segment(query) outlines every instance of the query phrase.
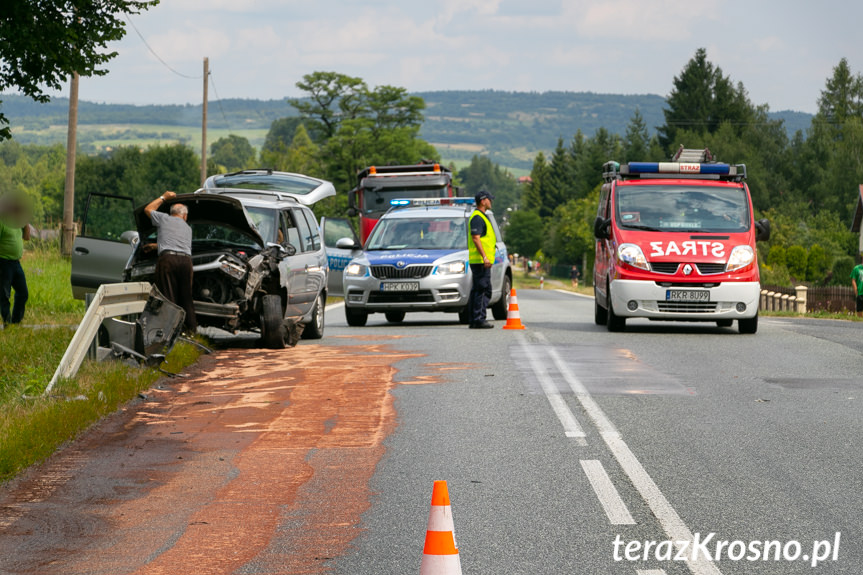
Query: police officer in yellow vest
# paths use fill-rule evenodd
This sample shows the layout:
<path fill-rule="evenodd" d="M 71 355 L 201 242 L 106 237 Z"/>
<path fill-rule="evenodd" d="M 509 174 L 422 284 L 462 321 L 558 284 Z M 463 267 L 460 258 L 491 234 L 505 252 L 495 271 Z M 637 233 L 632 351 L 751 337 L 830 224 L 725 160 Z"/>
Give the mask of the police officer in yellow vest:
<path fill-rule="evenodd" d="M 475 196 L 476 207 L 469 220 L 470 235 L 469 248 L 469 263 L 472 274 L 472 285 L 468 305 L 469 325 L 470 329 L 488 329 L 494 326 L 486 320 L 486 311 L 491 295 L 491 269 L 494 262 L 496 246 L 496 239 L 494 230 L 485 213 L 491 207 L 494 196 L 483 188 Z"/>

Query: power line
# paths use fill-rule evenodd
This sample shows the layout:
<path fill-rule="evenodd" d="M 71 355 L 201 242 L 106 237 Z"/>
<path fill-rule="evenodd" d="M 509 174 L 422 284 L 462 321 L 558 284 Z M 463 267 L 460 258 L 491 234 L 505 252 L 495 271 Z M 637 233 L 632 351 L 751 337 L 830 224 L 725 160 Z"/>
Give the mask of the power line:
<path fill-rule="evenodd" d="M 188 79 L 202 79 L 203 75 L 193 76 L 184 74 L 176 70 L 172 67 L 159 56 L 148 43 L 144 37 L 127 15 L 124 15 L 126 20 L 135 31 L 144 44 L 153 56 L 169 70 L 178 76 Z"/>
<path fill-rule="evenodd" d="M 230 128 L 230 124 L 221 103 L 221 99 L 216 88 L 212 71 L 210 71 L 209 76 L 210 84 L 212 85 L 214 93 L 216 97 L 216 102 L 218 105 L 226 125 Z"/>

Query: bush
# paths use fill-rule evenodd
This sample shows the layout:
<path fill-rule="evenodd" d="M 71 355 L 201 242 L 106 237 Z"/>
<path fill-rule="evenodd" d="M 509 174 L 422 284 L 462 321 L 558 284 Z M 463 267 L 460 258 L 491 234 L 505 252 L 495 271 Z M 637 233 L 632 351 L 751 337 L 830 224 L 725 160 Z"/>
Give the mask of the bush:
<path fill-rule="evenodd" d="M 808 258 L 808 254 L 805 248 L 799 245 L 793 245 L 788 248 L 786 254 L 786 266 L 789 273 L 795 281 L 801 282 L 806 280 L 806 275 Z"/>

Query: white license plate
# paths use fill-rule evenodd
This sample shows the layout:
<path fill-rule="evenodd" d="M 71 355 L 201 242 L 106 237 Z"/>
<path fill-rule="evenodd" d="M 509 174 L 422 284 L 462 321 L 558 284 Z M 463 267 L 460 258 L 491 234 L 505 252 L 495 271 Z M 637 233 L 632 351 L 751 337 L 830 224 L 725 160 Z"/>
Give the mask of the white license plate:
<path fill-rule="evenodd" d="M 381 283 L 380 290 L 384 292 L 414 292 L 419 290 L 419 282 L 387 282 L 385 283 Z"/>
<path fill-rule="evenodd" d="M 670 289 L 666 291 L 666 301 L 673 302 L 709 302 L 709 290 L 680 290 Z"/>

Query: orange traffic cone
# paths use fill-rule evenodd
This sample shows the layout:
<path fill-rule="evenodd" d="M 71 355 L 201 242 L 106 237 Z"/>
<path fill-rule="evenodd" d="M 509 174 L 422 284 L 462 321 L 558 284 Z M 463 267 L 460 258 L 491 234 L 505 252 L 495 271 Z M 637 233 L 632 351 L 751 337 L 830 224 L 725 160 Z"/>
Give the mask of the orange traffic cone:
<path fill-rule="evenodd" d="M 420 571 L 420 575 L 462 575 L 460 560 L 454 534 L 454 527 L 446 480 L 436 480 L 434 484 L 423 555 Z"/>
<path fill-rule="evenodd" d="M 525 329 L 525 326 L 521 322 L 517 300 L 516 289 L 513 288 L 511 291 L 506 323 L 503 327 L 503 329 Z"/>

